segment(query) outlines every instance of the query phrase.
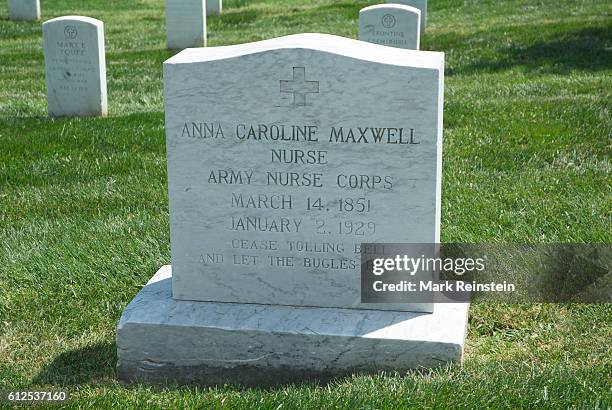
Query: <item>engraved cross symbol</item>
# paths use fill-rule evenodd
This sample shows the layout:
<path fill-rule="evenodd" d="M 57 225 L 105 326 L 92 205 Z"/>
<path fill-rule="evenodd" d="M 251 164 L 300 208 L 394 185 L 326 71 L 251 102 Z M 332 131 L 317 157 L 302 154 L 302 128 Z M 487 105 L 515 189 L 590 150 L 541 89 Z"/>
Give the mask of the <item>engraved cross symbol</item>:
<path fill-rule="evenodd" d="M 306 106 L 306 95 L 309 93 L 319 93 L 319 81 L 306 81 L 305 67 L 293 67 L 293 80 L 280 80 L 280 93 L 293 93 L 293 102 L 294 106 Z"/>

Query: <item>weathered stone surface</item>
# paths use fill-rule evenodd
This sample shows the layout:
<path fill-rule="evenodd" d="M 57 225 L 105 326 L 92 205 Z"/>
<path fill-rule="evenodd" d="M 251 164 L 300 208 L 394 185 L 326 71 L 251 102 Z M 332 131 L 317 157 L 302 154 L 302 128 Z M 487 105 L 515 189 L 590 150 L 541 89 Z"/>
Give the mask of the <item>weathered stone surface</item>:
<path fill-rule="evenodd" d="M 92 18 L 80 16 L 66 16 L 49 20 L 43 23 L 44 50 L 48 105 L 49 115 L 54 117 L 65 116 L 106 116 L 108 111 L 105 55 L 104 34 L 103 22 Z"/>
<path fill-rule="evenodd" d="M 237 46 L 187 49 L 170 59 L 164 64 L 165 100 L 174 298 L 186 300 L 371 309 L 360 302 L 360 244 L 366 242 L 439 243 L 444 53 L 396 49 L 331 35 L 303 34 Z M 432 311 L 432 304 L 381 304 L 375 308 L 393 310 Z"/>
<path fill-rule="evenodd" d="M 421 11 L 421 22 L 420 26 L 421 30 L 421 33 L 423 33 L 426 27 L 427 19 L 427 0 L 388 0 L 387 3 L 391 3 L 400 4 L 411 6 L 416 8 Z"/>
<path fill-rule="evenodd" d="M 364 8 L 360 11 L 359 18 L 359 40 L 381 45 L 399 48 L 418 50 L 420 43 L 420 10 L 410 6 L 395 4 L 381 4 Z"/>
<path fill-rule="evenodd" d="M 263 385 L 285 383 L 312 378 L 323 379 L 355 373 L 373 373 L 379 371 L 404 371 L 415 368 L 430 367 L 461 361 L 467 322 L 468 304 L 438 304 L 433 314 L 371 310 L 297 307 L 226 303 L 178 301 L 171 297 L 171 267 L 165 265 L 140 292 L 125 310 L 117 326 L 118 376 L 126 380 L 161 381 L 168 379 L 182 383 Z"/>
<path fill-rule="evenodd" d="M 206 0 L 166 0 L 166 17 L 167 47 L 170 49 L 182 49 L 190 47 L 202 47 L 206 46 Z"/>
<path fill-rule="evenodd" d="M 40 20 L 40 0 L 8 0 L 8 4 L 9 20 Z"/>

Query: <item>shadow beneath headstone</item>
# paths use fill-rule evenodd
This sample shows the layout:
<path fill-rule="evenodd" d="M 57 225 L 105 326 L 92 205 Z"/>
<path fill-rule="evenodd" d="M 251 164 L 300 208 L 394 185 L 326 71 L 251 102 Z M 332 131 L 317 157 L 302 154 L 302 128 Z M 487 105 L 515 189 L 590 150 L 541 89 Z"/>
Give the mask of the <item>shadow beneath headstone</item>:
<path fill-rule="evenodd" d="M 33 384 L 38 385 L 43 385 L 50 384 L 64 386 L 70 386 L 79 385 L 102 380 L 115 379 L 115 366 L 117 358 L 115 343 L 99 343 L 90 346 L 62 353 L 54 359 L 52 363 L 45 367 L 33 380 Z"/>
<path fill-rule="evenodd" d="M 472 74 L 480 72 L 496 72 L 518 67 L 523 67 L 528 70 L 544 73 L 565 74 L 573 70 L 596 71 L 608 69 L 612 64 L 612 49 L 610 45 L 612 37 L 609 27 L 600 26 L 585 28 L 580 30 L 561 33 L 558 38 L 550 41 L 539 41 L 529 45 L 525 45 L 518 42 L 502 48 L 498 50 L 502 57 L 493 61 L 483 59 L 466 66 L 448 70 L 447 74 L 451 75 L 462 74 Z"/>

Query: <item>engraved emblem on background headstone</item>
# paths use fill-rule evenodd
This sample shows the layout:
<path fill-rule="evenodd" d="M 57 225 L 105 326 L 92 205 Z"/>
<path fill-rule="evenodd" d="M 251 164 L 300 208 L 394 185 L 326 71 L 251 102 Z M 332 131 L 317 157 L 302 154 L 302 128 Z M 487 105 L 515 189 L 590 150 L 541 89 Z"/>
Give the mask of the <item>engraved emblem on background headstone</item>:
<path fill-rule="evenodd" d="M 306 106 L 306 95 L 310 93 L 319 93 L 319 81 L 306 81 L 306 67 L 293 67 L 293 80 L 280 80 L 280 93 L 293 93 L 293 106 Z"/>
<path fill-rule="evenodd" d="M 382 18 L 382 23 L 383 27 L 387 28 L 391 28 L 395 26 L 396 24 L 396 17 L 391 14 L 385 14 Z"/>
<path fill-rule="evenodd" d="M 75 39 L 77 36 L 78 32 L 75 26 L 73 26 L 69 25 L 65 27 L 64 32 L 66 39 Z"/>

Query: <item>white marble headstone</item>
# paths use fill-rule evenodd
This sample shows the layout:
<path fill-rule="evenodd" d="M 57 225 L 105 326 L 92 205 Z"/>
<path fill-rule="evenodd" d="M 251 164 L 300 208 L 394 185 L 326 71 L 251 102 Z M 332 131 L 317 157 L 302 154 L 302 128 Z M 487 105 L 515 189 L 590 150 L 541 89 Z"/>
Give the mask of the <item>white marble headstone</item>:
<path fill-rule="evenodd" d="M 40 20 L 40 0 L 8 0 L 9 20 Z"/>
<path fill-rule="evenodd" d="M 206 0 L 166 0 L 166 17 L 167 47 L 170 49 L 182 49 L 192 47 L 202 47 L 206 46 Z"/>
<path fill-rule="evenodd" d="M 206 0 L 206 14 L 209 15 L 220 15 L 222 11 L 222 0 Z"/>
<path fill-rule="evenodd" d="M 426 27 L 427 19 L 427 0 L 387 0 L 387 3 L 391 3 L 407 5 L 419 9 L 421 12 L 421 23 L 420 25 L 421 29 L 421 33 L 423 33 Z"/>
<path fill-rule="evenodd" d="M 164 75 L 173 283 L 173 296 L 178 299 L 208 301 L 350 308 L 374 308 L 360 303 L 360 244 L 366 242 L 439 243 L 444 54 L 383 47 L 365 42 L 324 34 L 302 34 L 242 45 L 184 50 L 164 63 Z M 432 304 L 413 305 L 385 305 L 376 309 L 432 311 Z"/>
<path fill-rule="evenodd" d="M 49 115 L 54 117 L 63 116 L 106 116 L 108 111 L 107 104 L 107 94 L 104 31 L 103 22 L 92 18 L 80 16 L 65 16 L 46 21 L 43 25 L 45 68 Z"/>
<path fill-rule="evenodd" d="M 386 46 L 409 49 L 418 50 L 420 41 L 420 10 L 413 7 L 396 4 L 382 4 L 367 7 L 360 10 L 359 19 L 359 40 Z"/>

